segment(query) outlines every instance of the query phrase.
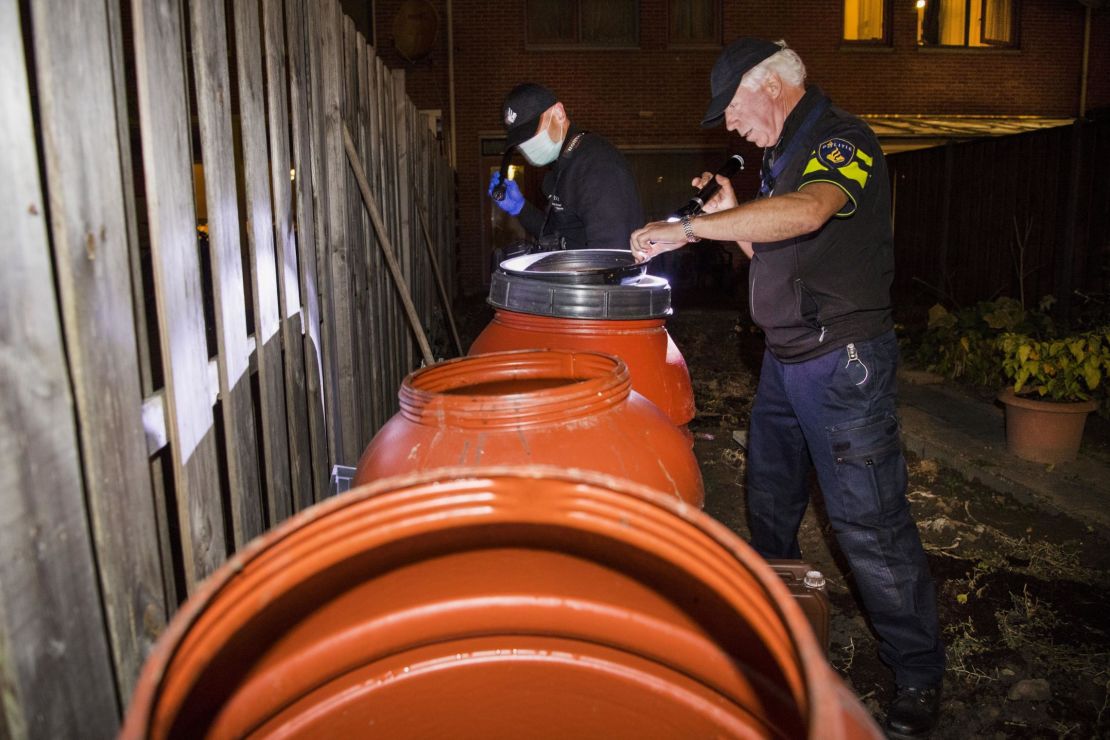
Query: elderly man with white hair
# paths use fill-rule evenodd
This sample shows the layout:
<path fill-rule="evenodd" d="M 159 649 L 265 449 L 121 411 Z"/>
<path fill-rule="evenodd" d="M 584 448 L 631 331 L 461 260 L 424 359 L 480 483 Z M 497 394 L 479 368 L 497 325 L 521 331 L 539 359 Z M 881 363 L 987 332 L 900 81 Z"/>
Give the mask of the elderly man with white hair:
<path fill-rule="evenodd" d="M 751 318 L 763 329 L 767 345 L 751 417 L 748 452 L 747 502 L 753 547 L 767 558 L 800 558 L 797 533 L 808 503 L 807 474 L 814 467 L 828 515 L 880 644 L 880 656 L 893 671 L 897 690 L 886 712 L 886 731 L 893 737 L 922 737 L 930 733 L 938 718 L 945 657 L 939 634 L 934 586 L 906 496 L 907 475 L 895 405 L 898 350 L 889 303 L 893 260 L 889 183 L 885 160 L 873 132 L 859 119 L 835 107 L 816 86 L 806 86 L 802 59 L 785 45 L 745 37 L 726 47 L 711 72 L 712 101 L 701 125 L 715 126 L 723 119 L 727 128 L 764 150 L 758 197 L 740 205 L 728 179 L 717 177 L 721 187 L 699 216 L 648 224 L 631 235 L 631 249 L 639 262 L 702 239 L 735 240 L 750 259 L 749 292 Z M 705 173 L 691 184 L 701 188 L 713 175 Z"/>

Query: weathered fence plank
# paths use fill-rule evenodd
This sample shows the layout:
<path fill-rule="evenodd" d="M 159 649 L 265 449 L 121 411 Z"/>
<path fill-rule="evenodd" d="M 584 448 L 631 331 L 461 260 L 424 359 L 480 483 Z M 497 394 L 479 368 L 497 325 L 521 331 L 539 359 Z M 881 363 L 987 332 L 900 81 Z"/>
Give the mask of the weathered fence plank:
<path fill-rule="evenodd" d="M 54 251 L 65 336 L 76 403 L 100 579 L 122 695 L 128 697 L 142 663 L 166 620 L 166 606 L 160 569 L 157 530 L 140 415 L 142 393 L 129 277 L 128 228 L 123 196 L 108 18 L 103 5 L 64 9 L 52 3 L 36 2 L 32 7 L 39 99 Z"/>
<path fill-rule="evenodd" d="M 367 256 L 370 292 L 368 311 L 373 331 L 372 349 L 377 380 L 375 387 L 377 410 L 374 420 L 374 428 L 379 429 L 392 414 L 393 400 L 395 393 L 389 363 L 387 325 L 385 298 L 388 294 L 388 279 L 384 271 L 384 264 L 376 234 L 370 229 Z M 366 90 L 365 94 L 366 162 L 375 192 L 380 192 L 384 174 L 381 162 L 381 123 L 382 109 L 379 93 L 379 84 L 374 50 L 370 48 L 365 64 Z"/>
<path fill-rule="evenodd" d="M 319 231 L 312 185 L 313 171 L 313 146 L 308 94 L 310 78 L 303 0 L 286 0 L 286 31 L 289 54 L 290 114 L 292 132 L 295 203 L 299 242 L 298 259 L 300 294 L 304 319 L 304 353 L 309 429 L 313 470 L 313 501 L 319 501 L 325 497 L 330 476 L 328 430 L 325 414 L 325 378 L 323 364 L 324 353 L 321 334 L 321 311 L 317 281 L 316 242 Z M 311 503 L 300 499 L 296 503 L 298 512 Z"/>
<path fill-rule="evenodd" d="M 334 294 L 330 264 L 330 232 L 333 227 L 329 189 L 326 185 L 328 168 L 327 163 L 328 150 L 325 138 L 325 116 L 322 39 L 331 6 L 316 0 L 305 0 L 302 16 L 305 22 L 305 37 L 307 68 L 307 123 L 310 135 L 311 190 L 315 216 L 315 274 L 317 279 L 320 310 L 325 403 L 329 467 L 339 461 L 344 451 L 343 434 L 336 353 Z"/>
<path fill-rule="evenodd" d="M 363 251 L 360 265 L 365 292 L 360 310 L 365 336 L 364 348 L 368 387 L 366 399 L 369 403 L 364 423 L 365 437 L 367 443 L 384 422 L 383 403 L 384 390 L 382 380 L 380 351 L 378 345 L 380 331 L 375 315 L 375 286 L 377 277 L 373 263 L 373 253 L 378 249 L 366 211 L 359 200 L 356 204 L 363 228 Z M 360 36 L 356 38 L 356 57 L 358 90 L 355 114 L 358 133 L 358 147 L 363 162 L 371 166 L 373 143 L 372 137 L 369 63 L 372 58 L 372 51 Z"/>
<path fill-rule="evenodd" d="M 275 253 L 266 121 L 262 72 L 258 0 L 238 0 L 233 3 L 241 133 L 243 152 L 248 244 L 250 248 L 252 291 L 254 299 L 254 327 L 256 339 L 267 503 L 271 523 L 287 518 L 292 510 L 288 439 L 280 330 L 281 320 L 278 290 L 278 266 Z"/>
<path fill-rule="evenodd" d="M 132 150 L 129 103 L 127 94 L 126 70 L 130 60 L 125 58 L 124 50 L 125 46 L 122 16 L 124 9 L 117 2 L 108 2 L 106 6 L 108 13 L 115 95 L 116 127 L 118 133 L 126 224 L 128 236 L 132 297 L 142 392 L 144 399 L 156 391 L 153 366 L 157 359 L 157 351 L 152 351 L 148 325 L 154 321 L 147 316 L 147 292 L 144 286 L 138 223 L 138 211 Z M 149 475 L 153 497 L 163 588 L 167 613 L 172 614 L 179 605 L 179 595 L 175 582 L 173 548 L 171 544 L 164 454 L 150 459 Z"/>
<path fill-rule="evenodd" d="M 190 592 L 227 557 L 212 410 L 208 394 L 207 355 L 193 204 L 191 161 L 180 0 L 133 0 L 136 63 L 146 191 L 160 333 L 163 338 L 162 353 L 166 387 L 165 408 L 171 450 L 186 583 Z"/>
<path fill-rule="evenodd" d="M 271 164 L 271 185 L 273 194 L 275 241 L 278 254 L 279 299 L 284 351 L 285 385 L 288 422 L 290 477 L 293 498 L 292 510 L 297 511 L 311 504 L 313 483 L 312 457 L 309 436 L 309 417 L 304 360 L 302 307 L 298 282 L 298 248 L 293 226 L 293 211 L 290 172 L 290 111 L 286 85 L 286 50 L 281 0 L 263 0 L 263 21 L 265 46 L 267 111 Z M 271 524 L 283 519 L 271 510 Z"/>
<path fill-rule="evenodd" d="M 379 212 L 373 194 L 370 190 L 367 178 L 348 130 L 344 127 L 342 132 L 348 159 L 363 197 L 363 201 L 370 215 L 378 234 L 379 244 L 385 257 L 395 284 L 395 288 L 403 304 L 410 327 L 420 346 L 425 363 L 430 366 L 434 361 L 408 286 Z"/>
<path fill-rule="evenodd" d="M 108 635 L 104 632 L 93 550 L 87 523 L 73 407 L 58 315 L 50 300 L 54 292 L 41 183 L 39 177 L 18 10 L 15 3 L 0 4 L 0 138 L 9 152 L 0 165 L 0 215 L 7 230 L 0 274 L 0 388 L 0 512 L 0 681 L 3 685 L 0 737 L 74 737 L 80 732 L 107 738 L 116 733 L 118 704 Z"/>
<path fill-rule="evenodd" d="M 341 131 L 342 121 L 340 106 L 342 80 L 341 67 L 343 59 L 342 34 L 342 15 L 335 0 L 321 0 L 321 86 L 319 90 L 322 96 L 325 157 L 325 168 L 323 184 L 327 191 L 328 231 L 326 245 L 327 266 L 330 272 L 331 314 L 335 328 L 334 343 L 338 404 L 344 411 L 335 422 L 341 430 L 341 438 L 336 450 L 338 464 L 353 465 L 359 456 L 359 413 L 356 395 L 353 341 L 350 252 L 347 218 L 347 169 Z"/>
<path fill-rule="evenodd" d="M 223 0 L 194 0 L 189 4 L 195 81 L 202 157 L 218 351 L 218 372 L 234 544 L 237 550 L 263 530 L 260 474 L 250 379 L 247 374 L 250 362 L 250 349 L 244 321 L 245 296 L 235 172 L 235 158 L 230 107 L 231 93 L 226 51 L 228 40 Z"/>
<path fill-rule="evenodd" d="M 352 356 L 355 386 L 355 398 L 359 411 L 356 447 L 359 455 L 370 438 L 370 418 L 372 414 L 372 392 L 370 370 L 372 359 L 368 350 L 368 332 L 365 325 L 365 307 L 367 295 L 366 275 L 362 268 L 366 246 L 366 220 L 358 200 L 358 192 L 352 178 L 348 175 L 345 187 L 348 243 L 348 259 L 351 269 Z M 358 122 L 358 35 L 352 20 L 345 15 L 342 20 L 342 44 L 341 117 L 345 126 L 352 131 L 361 153 L 361 132 Z"/>
<path fill-rule="evenodd" d="M 389 71 L 332 0 L 109 0 L 103 3 L 26 2 L 0 4 L 0 131 L 12 154 L 0 167 L 0 215 L 10 227 L 0 288 L 5 317 L 0 324 L 0 625 L 0 736 L 112 736 L 150 646 L 177 604 L 236 549 L 265 529 L 326 496 L 333 463 L 354 463 L 369 438 L 397 409 L 396 387 L 418 361 L 435 361 L 424 333 L 436 310 L 434 268 L 450 264 L 447 177 L 420 115 L 405 95 L 403 75 Z M 198 243 L 196 204 L 205 206 L 208 246 Z"/>

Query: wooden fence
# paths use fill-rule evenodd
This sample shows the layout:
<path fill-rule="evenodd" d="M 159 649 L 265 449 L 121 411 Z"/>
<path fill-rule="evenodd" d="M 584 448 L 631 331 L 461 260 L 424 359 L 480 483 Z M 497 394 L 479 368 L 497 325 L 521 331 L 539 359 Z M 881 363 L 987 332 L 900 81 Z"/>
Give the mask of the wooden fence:
<path fill-rule="evenodd" d="M 406 97 L 403 71 L 388 71 L 332 0 L 0 0 L 0 135 L 7 153 L 0 165 L 0 221 L 7 232 L 0 271 L 0 527 L 0 737 L 110 737 L 115 733 L 145 657 L 177 606 L 209 574 L 254 536 L 328 495 L 329 474 L 336 463 L 353 465 L 372 435 L 396 409 L 396 387 L 420 362 L 398 285 L 385 270 L 382 235 L 394 249 L 421 326 L 444 346 L 443 307 L 433 279 L 431 254 L 447 277 L 454 275 L 454 177 L 427 122 Z M 344 149 L 343 130 L 349 131 L 380 215 L 381 233 L 370 223 Z"/>
<path fill-rule="evenodd" d="M 1105 119 L 1064 127 L 896 154 L 889 157 L 894 199 L 896 270 L 894 293 L 904 303 L 926 304 L 944 299 L 963 306 L 999 296 L 1023 297 L 1031 307 L 1044 295 L 1055 295 L 1065 315 L 1090 293 L 1105 301 L 1110 297 L 1110 133 L 1110 120 Z"/>

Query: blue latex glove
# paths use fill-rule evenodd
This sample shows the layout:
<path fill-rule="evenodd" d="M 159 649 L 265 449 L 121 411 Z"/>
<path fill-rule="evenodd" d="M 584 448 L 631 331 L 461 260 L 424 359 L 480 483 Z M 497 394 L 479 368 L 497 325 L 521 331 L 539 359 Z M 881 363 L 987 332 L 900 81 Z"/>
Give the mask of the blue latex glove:
<path fill-rule="evenodd" d="M 494 204 L 510 215 L 515 216 L 522 210 L 525 200 L 515 180 L 509 179 L 506 183 L 505 197 L 502 201 L 493 200 Z M 494 186 L 498 184 L 500 180 L 500 172 L 495 171 L 490 180 L 489 187 L 487 193 L 492 197 Z"/>

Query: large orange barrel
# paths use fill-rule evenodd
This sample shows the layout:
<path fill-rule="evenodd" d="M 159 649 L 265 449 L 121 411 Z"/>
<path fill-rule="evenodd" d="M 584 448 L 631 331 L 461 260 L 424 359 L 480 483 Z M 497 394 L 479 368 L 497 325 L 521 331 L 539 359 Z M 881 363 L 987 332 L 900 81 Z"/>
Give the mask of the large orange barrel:
<path fill-rule="evenodd" d="M 443 470 L 376 482 L 307 510 L 251 544 L 213 575 L 174 617 L 143 669 L 124 724 L 125 738 L 323 737 L 500 739 L 631 738 L 881 738 L 870 716 L 828 665 L 803 615 L 779 577 L 740 539 L 702 512 L 646 487 L 595 474 L 536 467 Z"/>
<path fill-rule="evenodd" d="M 409 374 L 399 392 L 401 410 L 376 434 L 358 462 L 354 485 L 371 482 L 381 477 L 445 466 L 475 464 L 548 464 L 605 472 L 651 486 L 700 507 L 704 497 L 700 467 L 686 438 L 654 404 L 632 390 L 627 365 L 614 355 L 566 350 L 526 350 L 478 355 L 440 363 Z"/>
<path fill-rule="evenodd" d="M 588 264 L 612 265 L 615 257 L 632 260 L 628 250 L 576 250 L 527 256 L 502 263 L 508 268 L 493 272 L 488 302 L 496 308 L 494 318 L 469 348 L 469 354 L 531 348 L 559 348 L 609 352 L 620 356 L 629 367 L 633 388 L 661 408 L 676 426 L 683 427 L 692 420 L 696 412 L 691 382 L 685 360 L 665 328 L 665 319 L 671 312 L 669 284 L 662 278 L 649 275 L 625 277 L 616 282 L 581 282 L 601 269 L 599 280 L 619 278 L 621 274 L 599 268 L 590 274 Z M 576 271 L 539 270 L 556 259 L 556 266 L 567 267 L 568 260 L 574 260 Z M 526 259 L 527 265 L 513 271 L 511 263 Z"/>

